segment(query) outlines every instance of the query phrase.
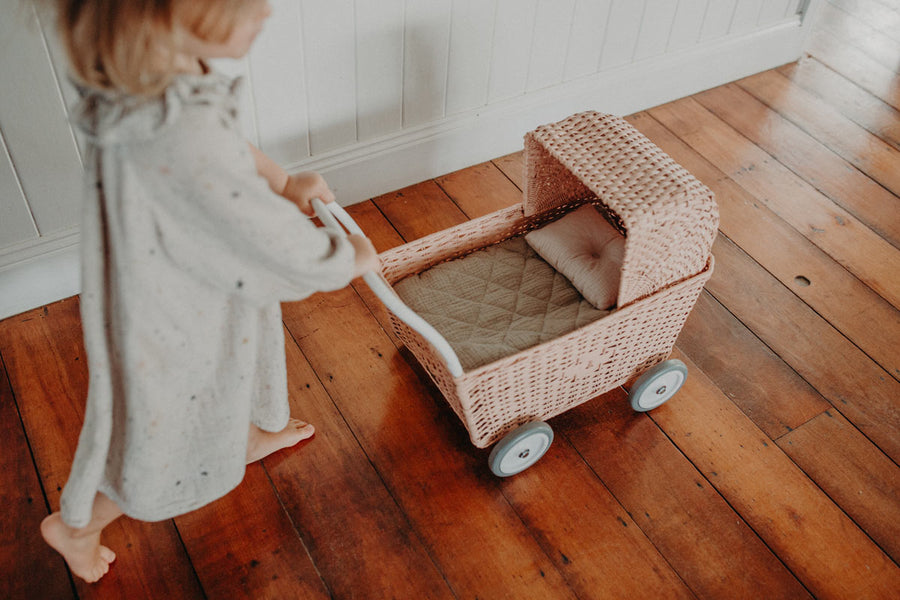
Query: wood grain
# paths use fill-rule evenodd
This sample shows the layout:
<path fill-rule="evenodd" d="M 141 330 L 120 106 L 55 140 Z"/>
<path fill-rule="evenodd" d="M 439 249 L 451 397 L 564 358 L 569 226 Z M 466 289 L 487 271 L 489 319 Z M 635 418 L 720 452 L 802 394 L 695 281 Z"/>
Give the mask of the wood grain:
<path fill-rule="evenodd" d="M 531 531 L 542 532 L 535 538 L 578 596 L 584 598 L 628 597 L 641 594 L 664 598 L 690 597 L 690 593 L 665 560 L 604 487 L 592 477 L 590 469 L 579 460 L 576 452 L 565 439 L 559 439 L 543 462 L 549 463 L 539 472 L 535 470 L 503 482 L 502 492 Z M 457 205 L 462 198 L 475 217 L 483 212 L 475 198 L 496 209 L 496 201 L 490 195 L 519 196 L 518 189 L 491 164 L 459 171 L 440 183 Z M 400 221 L 397 226 L 418 235 L 430 233 L 419 224 L 405 225 Z M 376 231 L 384 229 L 375 222 L 377 216 L 366 210 L 364 230 L 370 226 Z M 479 193 L 478 181 L 488 178 L 486 187 L 492 194 Z M 567 503 L 558 502 L 562 490 Z M 422 378 L 428 377 L 413 365 Z"/>
<path fill-rule="evenodd" d="M 0 563 L 3 567 L 3 575 L 0 579 L 0 598 L 74 598 L 74 592 L 63 558 L 40 539 L 39 530 L 40 523 L 49 513 L 44 496 L 5 370 L 0 375 L 0 503 L 4 508 L 0 514 Z"/>
<path fill-rule="evenodd" d="M 282 452 L 265 459 L 265 467 L 292 521 L 297 529 L 331 594 L 336 598 L 380 598 L 393 596 L 399 598 L 453 598 L 452 592 L 358 440 L 294 340 L 288 337 L 286 352 L 289 373 L 288 380 L 292 415 L 315 424 L 317 431 L 315 437 L 298 451 Z M 298 311 L 305 310 L 302 303 L 297 306 Z"/>
<path fill-rule="evenodd" d="M 648 416 L 632 412 L 623 390 L 614 390 L 602 398 L 569 411 L 556 419 L 561 433 L 565 435 L 622 505 L 634 521 L 664 555 L 695 594 L 702 598 L 800 598 L 808 596 L 802 586 L 709 483 Z"/>
<path fill-rule="evenodd" d="M 812 56 L 803 60 L 783 66 L 778 71 L 796 85 L 822 99 L 846 117 L 868 130 L 896 148 L 900 148 L 900 113 L 894 108 L 821 63 Z"/>
<path fill-rule="evenodd" d="M 519 190 L 524 190 L 524 152 L 521 151 L 492 160 L 492 163 L 499 168 L 510 181 L 514 183 Z"/>
<path fill-rule="evenodd" d="M 522 193 L 493 163 L 487 162 L 434 179 L 446 195 L 450 197 L 470 220 L 522 202 Z"/>
<path fill-rule="evenodd" d="M 897 562 L 900 551 L 900 505 L 897 495 L 900 490 L 900 468 L 870 443 L 864 436 L 836 411 L 830 410 L 777 440 L 778 445 L 876 542 Z"/>
<path fill-rule="evenodd" d="M 889 598 L 900 588 L 898 360 L 896 161 L 900 140 L 897 71 L 886 64 L 889 32 L 859 39 L 900 14 L 900 0 L 831 0 L 829 19 L 852 15 L 855 20 L 820 28 L 804 61 L 628 117 L 629 121 L 715 192 L 721 215 L 715 272 L 679 336 L 674 355 L 689 364 L 688 382 L 673 400 L 649 414 L 632 412 L 623 389 L 614 389 L 551 420 L 557 438 L 544 459 L 515 478 L 497 479 L 425 372 L 392 334 L 385 311 L 360 279 L 344 290 L 284 305 L 291 413 L 318 426 L 314 439 L 251 466 L 238 489 L 196 512 L 156 524 L 120 518 L 103 533 L 119 558 L 99 584 L 72 583 L 63 563 L 39 538 L 36 523 L 59 504 L 83 416 L 87 381 L 76 298 L 0 322 L 0 496 L 6 509 L 0 520 L 0 598 L 165 598 L 299 597 L 366 598 Z M 515 203 L 522 196 L 523 152 L 516 152 L 348 208 L 380 251 Z M 502 21 L 520 12 L 525 19 L 516 31 L 499 27 L 487 93 L 494 102 L 529 86 L 525 54 L 501 74 L 504 57 L 527 47 L 539 4 L 501 1 L 496 6 Z M 398 112 L 373 113 L 380 98 L 400 97 L 396 76 L 365 83 L 377 91 L 357 121 L 357 136 L 381 135 L 400 124 Z M 742 0 L 717 7 L 704 36 L 730 19 L 743 29 L 756 13 L 774 21 L 797 3 Z M 571 29 L 579 55 L 566 60 L 565 72 L 575 77 L 598 63 L 601 43 L 580 20 Z M 669 45 L 690 46 L 702 33 L 685 24 L 706 11 L 706 1 L 682 1 L 675 11 Z M 465 107 L 484 80 L 452 90 L 454 106 Z M 445 4 L 446 16 L 460 23 L 483 9 Z M 358 47 L 396 47 L 403 30 Z M 607 14 L 574 2 L 573 21 Z M 280 152 L 307 152 L 289 140 L 279 140 Z M 385 23 L 403 12 L 402 2 L 391 1 Z M 658 41 L 643 39 L 640 53 L 652 52 Z M 357 6 L 356 19 L 376 8 Z M 327 125 L 316 111 L 319 135 Z"/>
<path fill-rule="evenodd" d="M 900 415 L 897 410 L 896 399 L 900 397 L 900 384 L 804 303 L 757 265 L 733 243 L 720 237 L 713 248 L 717 258 L 716 269 L 707 286 L 708 290 L 784 360 L 895 461 L 900 457 L 900 439 L 896 434 L 900 426 Z"/>
<path fill-rule="evenodd" d="M 691 373 L 679 394 L 678 401 L 661 407 L 653 413 L 653 418 L 673 441 L 709 480 L 730 504 L 817 598 L 887 598 L 900 587 L 900 570 L 787 456 L 747 419 L 687 357 L 676 350 L 672 355 L 686 362 Z M 760 472 L 777 481 L 779 486 L 771 486 L 757 477 Z M 812 547 L 818 548 L 814 554 L 808 550 Z M 841 577 L 831 577 L 840 571 Z"/>
<path fill-rule="evenodd" d="M 900 199 L 891 191 L 900 181 L 894 172 L 900 161 L 900 152 L 830 108 L 826 112 L 811 94 L 792 101 L 783 88 L 790 83 L 778 73 L 768 73 L 773 76 L 765 80 L 753 77 L 697 95 L 698 102 L 845 209 L 896 246 L 900 245 Z M 871 154 L 866 158 L 844 159 L 851 154 L 843 149 L 835 150 L 831 140 L 839 138 L 844 149 L 851 144 L 854 136 L 871 138 Z M 867 140 L 861 140 L 854 148 L 853 155 L 859 157 Z M 800 95 L 794 90 L 792 96 Z"/>
<path fill-rule="evenodd" d="M 676 343 L 677 347 L 690 357 L 749 418 L 773 440 L 789 432 L 830 408 L 830 404 L 811 386 L 708 292 L 704 292 L 688 319 Z M 741 357 L 736 365 L 735 356 Z"/>
<path fill-rule="evenodd" d="M 896 166 L 900 159 L 900 150 L 844 117 L 836 110 L 804 90 L 791 86 L 789 81 L 778 72 L 769 71 L 740 80 L 738 85 L 811 135 L 822 144 L 893 194 L 900 194 L 900 178 Z M 790 162 L 782 161 L 789 166 L 798 165 L 794 170 L 813 183 L 826 182 L 830 178 L 820 175 L 826 170 L 837 170 L 837 166 L 830 166 L 833 161 L 811 155 L 808 162 L 819 163 L 819 175 L 807 175 L 803 170 L 811 168 L 798 160 Z M 778 132 L 774 132 L 771 141 L 760 144 L 762 148 L 777 150 L 778 142 Z M 804 147 L 798 143 L 791 143 L 797 150 L 794 155 L 799 157 Z M 896 208 L 898 200 L 894 198 L 891 204 L 889 199 L 883 200 Z M 732 95 L 726 103 L 738 101 Z M 725 86 L 725 91 L 731 91 L 734 86 Z M 892 216 L 893 223 L 896 227 L 897 216 Z M 753 104 L 742 99 L 741 105 Z M 841 171 L 848 171 L 845 166 Z M 837 178 L 836 171 L 832 177 Z M 833 196 L 843 197 L 837 193 Z"/>
<path fill-rule="evenodd" d="M 82 342 L 77 299 L 70 299 L 0 322 L 0 348 L 14 394 L 19 402 L 21 416 L 51 510 L 58 510 L 60 493 L 68 475 L 82 422 L 87 388 L 87 366 Z M 80 580 L 75 581 L 78 598 L 105 598 L 166 597 L 200 598 L 204 597 L 173 522 L 147 523 L 121 517 L 104 530 L 103 541 L 118 554 L 108 574 L 96 584 L 87 584 Z M 30 544 L 44 544 L 35 528 L 30 533 Z"/>
<path fill-rule="evenodd" d="M 716 196 L 720 212 L 720 230 L 784 285 L 821 315 L 896 378 L 900 377 L 900 356 L 895 349 L 900 338 L 900 312 L 858 279 L 841 267 L 830 257 L 766 207 L 765 203 L 744 189 L 647 114 L 642 113 L 628 118 L 631 123 L 712 189 Z M 847 310 L 848 305 L 866 308 L 863 310 Z"/>
<path fill-rule="evenodd" d="M 765 152 L 709 112 L 693 99 L 685 99 L 647 111 L 654 117 L 747 191 L 858 277 L 896 307 L 900 307 L 900 280 L 892 275 L 900 270 L 900 251 L 873 232 L 849 213 L 836 205 L 807 182 L 790 171 Z"/>
<path fill-rule="evenodd" d="M 368 455 L 453 590 L 463 596 L 501 597 L 507 594 L 525 598 L 574 598 L 570 588 L 499 491 L 471 446 L 459 421 L 433 388 L 421 381 L 371 316 L 352 288 L 319 297 L 313 305 L 285 306 L 284 321 Z"/>
<path fill-rule="evenodd" d="M 435 181 L 426 182 L 374 198 L 373 202 L 392 224 L 404 240 L 408 242 L 439 230 L 448 228 L 466 221 L 466 216 L 459 207 L 449 200 Z"/>
<path fill-rule="evenodd" d="M 900 84 L 897 80 L 895 71 L 882 65 L 855 45 L 848 43 L 822 32 L 817 32 L 811 36 L 806 50 L 813 55 L 821 62 L 894 108 L 900 108 Z"/>
<path fill-rule="evenodd" d="M 541 460 L 541 467 L 502 481 L 502 491 L 580 598 L 642 597 L 665 598 L 689 598 L 693 596 L 688 585 L 632 518 L 628 511 L 593 473 L 590 466 L 581 461 L 578 453 L 565 437 L 559 436 L 550 450 Z"/>
<path fill-rule="evenodd" d="M 900 27 L 900 22 L 896 13 L 883 3 L 877 2 L 860 3 L 857 11 L 843 0 L 823 2 L 820 8 L 817 23 L 817 31 L 838 38 L 843 42 L 856 47 L 886 68 L 897 70 L 897 58 L 900 54 L 900 42 L 897 38 L 896 33 Z"/>
<path fill-rule="evenodd" d="M 198 577 L 207 596 L 217 598 L 274 598 L 291 596 L 318 600 L 330 597 L 308 553 L 276 495 L 261 464 L 255 463 L 248 466 L 243 482 L 234 490 L 212 503 L 174 519 Z M 302 452 L 302 448 L 293 448 L 284 452 Z M 246 539 L 254 539 L 254 544 L 247 544 Z"/>

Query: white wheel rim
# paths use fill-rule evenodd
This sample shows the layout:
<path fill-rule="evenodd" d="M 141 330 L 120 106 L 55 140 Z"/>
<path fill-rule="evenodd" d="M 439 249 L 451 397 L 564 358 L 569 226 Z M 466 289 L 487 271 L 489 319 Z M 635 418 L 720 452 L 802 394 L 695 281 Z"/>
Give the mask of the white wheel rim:
<path fill-rule="evenodd" d="M 499 468 L 502 473 L 512 475 L 526 469 L 542 457 L 551 444 L 551 440 L 544 432 L 535 432 L 518 440 L 506 450 L 500 461 Z"/>
<path fill-rule="evenodd" d="M 685 380 L 684 374 L 678 370 L 671 370 L 661 374 L 643 387 L 637 400 L 638 405 L 643 409 L 648 410 L 652 409 L 664 403 L 676 393 Z"/>

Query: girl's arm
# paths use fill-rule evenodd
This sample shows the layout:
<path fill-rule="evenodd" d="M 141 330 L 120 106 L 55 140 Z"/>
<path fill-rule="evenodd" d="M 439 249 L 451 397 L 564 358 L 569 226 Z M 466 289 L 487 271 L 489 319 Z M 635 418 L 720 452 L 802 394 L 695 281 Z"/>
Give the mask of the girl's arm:
<path fill-rule="evenodd" d="M 252 144 L 248 142 L 255 161 L 257 172 L 268 181 L 270 188 L 277 194 L 282 195 L 287 183 L 289 177 L 285 171 L 273 160 Z"/>
<path fill-rule="evenodd" d="M 314 212 L 310 201 L 317 197 L 326 203 L 334 201 L 335 197 L 325 181 L 317 172 L 305 172 L 290 176 L 273 160 L 253 145 L 248 143 L 253 154 L 258 173 L 267 180 L 271 189 L 276 193 L 294 202 L 306 214 L 312 216 Z M 354 277 L 358 277 L 369 271 L 378 271 L 381 266 L 372 242 L 364 236 L 350 235 L 347 239 L 355 249 Z"/>
<path fill-rule="evenodd" d="M 267 180 L 270 188 L 276 193 L 295 203 L 305 215 L 312 216 L 314 212 L 311 205 L 311 199 L 319 197 L 325 204 L 334 201 L 335 197 L 322 176 L 314 172 L 303 172 L 290 176 L 273 160 L 252 144 L 248 143 L 254 158 L 258 173 Z"/>

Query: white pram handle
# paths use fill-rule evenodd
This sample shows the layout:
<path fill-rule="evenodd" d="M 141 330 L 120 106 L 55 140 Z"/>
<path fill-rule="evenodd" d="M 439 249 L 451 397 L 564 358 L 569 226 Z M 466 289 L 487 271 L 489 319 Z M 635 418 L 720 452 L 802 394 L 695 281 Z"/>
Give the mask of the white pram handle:
<path fill-rule="evenodd" d="M 441 356 L 453 378 L 462 376 L 463 370 L 457 355 L 445 338 L 426 321 L 406 305 L 384 278 L 380 272 L 370 271 L 363 275 L 363 279 L 383 304 L 397 317 L 422 336 Z M 348 213 L 336 202 L 326 204 L 316 197 L 312 202 L 316 215 L 324 223 L 325 229 L 337 235 L 346 236 L 344 228 L 351 234 L 365 235 L 363 231 Z"/>

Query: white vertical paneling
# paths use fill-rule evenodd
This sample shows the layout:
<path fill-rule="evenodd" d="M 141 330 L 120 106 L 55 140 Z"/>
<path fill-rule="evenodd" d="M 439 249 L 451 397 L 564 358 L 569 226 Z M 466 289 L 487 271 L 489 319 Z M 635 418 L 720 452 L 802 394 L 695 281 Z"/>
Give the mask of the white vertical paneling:
<path fill-rule="evenodd" d="M 612 4 L 600 62 L 600 69 L 604 70 L 625 65 L 632 61 L 636 47 L 645 5 L 644 0 L 613 0 Z"/>
<path fill-rule="evenodd" d="M 0 122 L 7 147 L 40 234 L 44 235 L 77 225 L 80 205 L 82 166 L 48 52 L 32 5 L 15 0 L 2 0 L 0 25 Z"/>
<path fill-rule="evenodd" d="M 308 104 L 309 136 L 311 155 L 316 155 L 341 146 L 349 145 L 357 141 L 356 118 L 356 81 L 355 14 L 353 0 L 301 0 L 301 18 Z"/>
<path fill-rule="evenodd" d="M 403 123 L 405 127 L 421 125 L 444 117 L 449 43 L 451 0 L 408 0 L 406 4 L 404 34 L 404 54 Z"/>
<path fill-rule="evenodd" d="M 523 133 L 536 124 L 597 105 L 619 113 L 639 110 L 793 60 L 809 27 L 772 27 L 807 4 L 798 0 L 272 0 L 274 13 L 246 59 L 213 61 L 218 71 L 247 77 L 240 122 L 248 138 L 289 169 L 314 168 L 326 173 L 344 202 L 353 202 L 517 149 Z M 36 24 L 33 0 L 0 0 L 0 284 L 23 289 L 16 311 L 70 294 L 77 286 L 77 230 L 82 172 L 80 157 L 64 104 L 72 104 L 77 94 L 66 82 L 63 52 L 51 38 L 52 18 Z M 69 281 L 48 293 L 46 282 Z"/>
<path fill-rule="evenodd" d="M 792 4 L 791 0 L 763 0 L 758 20 L 758 25 L 766 25 L 780 21 L 787 17 L 790 6 Z"/>
<path fill-rule="evenodd" d="M 446 114 L 450 115 L 483 106 L 487 101 L 491 59 L 492 41 L 497 0 L 453 0 L 452 5 L 446 101 Z"/>
<path fill-rule="evenodd" d="M 210 61 L 212 68 L 217 71 L 232 77 L 242 77 L 246 82 L 241 92 L 240 100 L 240 123 L 244 136 L 255 145 L 260 146 L 256 117 L 256 108 L 252 91 L 252 84 L 247 57 L 239 60 L 225 59 L 218 59 Z"/>
<path fill-rule="evenodd" d="M 575 4 L 575 0 L 540 0 L 538 4 L 530 54 L 530 62 L 526 90 L 532 91 L 552 86 L 562 81 L 568 52 L 568 44 Z"/>
<path fill-rule="evenodd" d="M 604 36 L 606 32 L 611 3 L 611 0 L 577 0 L 575 5 L 569 41 L 565 68 L 564 79 L 569 80 L 594 74 L 598 69 Z"/>
<path fill-rule="evenodd" d="M 49 10 L 48 5 L 38 5 L 38 14 L 43 36 L 47 46 L 58 85 L 62 94 L 64 104 L 69 110 L 80 101 L 80 95 L 70 79 L 68 58 L 56 30 L 55 13 Z M 79 129 L 69 123 L 82 157 L 86 149 L 86 141 Z"/>
<path fill-rule="evenodd" d="M 305 89 L 299 5 L 295 0 L 272 0 L 273 14 L 257 39 L 248 57 L 254 101 L 260 148 L 276 161 L 283 164 L 298 161 L 309 156 L 309 149 L 306 94 Z"/>
<path fill-rule="evenodd" d="M 728 33 L 737 3 L 737 0 L 709 0 L 700 35 L 700 41 L 706 41 L 724 36 Z"/>
<path fill-rule="evenodd" d="M 666 51 L 672 29 L 677 7 L 677 3 L 672 0 L 646 0 L 646 6 L 634 55 L 634 61 L 642 60 L 662 54 Z"/>
<path fill-rule="evenodd" d="M 357 121 L 358 139 L 364 141 L 402 129 L 403 49 L 403 28 L 404 0 L 356 0 Z"/>
<path fill-rule="evenodd" d="M 538 0 L 498 0 L 493 41 L 488 98 L 489 103 L 501 100 L 524 93 L 527 85 L 530 51 L 535 25 Z"/>
<path fill-rule="evenodd" d="M 67 105 L 71 106 L 81 100 L 78 92 L 68 79 L 68 60 L 61 41 L 56 33 L 56 24 L 55 11 L 50 10 L 48 4 L 37 4 L 36 9 L 41 28 L 60 88 Z"/>
<path fill-rule="evenodd" d="M 735 8 L 730 28 L 729 33 L 733 35 L 741 35 L 749 32 L 755 30 L 760 17 L 763 0 L 739 0 Z"/>
<path fill-rule="evenodd" d="M 17 178 L 2 135 L 2 123 L 0 123 L 0 242 L 4 245 L 11 245 L 37 238 L 38 232 L 32 220 L 25 197 Z"/>
<path fill-rule="evenodd" d="M 669 37 L 667 51 L 673 52 L 687 48 L 696 44 L 700 37 L 700 33 L 707 9 L 708 0 L 678 0 L 677 7 Z"/>

